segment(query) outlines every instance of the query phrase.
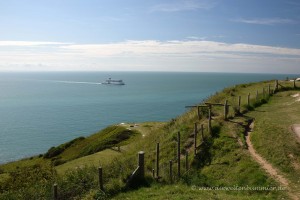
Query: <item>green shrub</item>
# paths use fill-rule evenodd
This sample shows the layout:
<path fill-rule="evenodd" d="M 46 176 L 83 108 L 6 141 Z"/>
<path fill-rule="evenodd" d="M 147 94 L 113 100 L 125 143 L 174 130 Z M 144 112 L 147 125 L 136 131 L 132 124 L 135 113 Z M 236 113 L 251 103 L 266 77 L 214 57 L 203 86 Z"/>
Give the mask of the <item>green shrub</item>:
<path fill-rule="evenodd" d="M 66 160 L 60 159 L 54 159 L 52 163 L 54 167 L 55 166 L 61 165 L 67 162 Z"/>
<path fill-rule="evenodd" d="M 52 158 L 60 154 L 64 151 L 64 148 L 61 146 L 57 146 L 59 147 L 51 147 L 44 156 L 44 158 Z"/>
<path fill-rule="evenodd" d="M 246 111 L 253 111 L 254 110 L 254 106 L 252 105 L 245 105 L 243 106 Z"/>
<path fill-rule="evenodd" d="M 101 200 L 105 200 L 109 199 L 109 196 L 104 192 L 100 190 L 97 190 L 94 194 L 92 199 Z"/>
<path fill-rule="evenodd" d="M 204 118 L 208 118 L 209 112 L 207 107 L 201 107 L 199 108 L 200 112 L 200 116 L 202 116 Z"/>
<path fill-rule="evenodd" d="M 72 199 L 77 198 L 77 199 L 82 197 L 90 190 L 97 187 L 97 169 L 94 167 L 86 167 L 78 168 L 76 170 L 68 171 L 65 176 L 61 179 L 58 180 L 59 196 L 60 200 L 67 199 Z"/>
<path fill-rule="evenodd" d="M 9 173 L 9 177 L 2 185 L 1 190 L 4 191 L 16 191 L 21 190 L 24 188 L 29 188 L 37 186 L 42 186 L 46 184 L 51 182 L 55 177 L 55 174 L 53 168 L 47 165 L 42 165 L 38 164 L 30 167 L 21 167 L 12 172 Z"/>
<path fill-rule="evenodd" d="M 63 144 L 56 147 L 51 147 L 44 156 L 44 158 L 52 158 L 59 155 L 66 149 L 73 145 L 73 144 L 77 142 L 86 139 L 83 137 L 80 137 L 76 138 L 68 142 Z"/>
<path fill-rule="evenodd" d="M 125 140 L 129 139 L 129 138 L 137 133 L 136 131 L 130 130 L 123 127 L 117 126 L 111 126 L 101 131 L 103 135 L 88 145 L 87 145 L 81 150 L 80 157 L 92 154 L 111 147 L 115 146 Z"/>

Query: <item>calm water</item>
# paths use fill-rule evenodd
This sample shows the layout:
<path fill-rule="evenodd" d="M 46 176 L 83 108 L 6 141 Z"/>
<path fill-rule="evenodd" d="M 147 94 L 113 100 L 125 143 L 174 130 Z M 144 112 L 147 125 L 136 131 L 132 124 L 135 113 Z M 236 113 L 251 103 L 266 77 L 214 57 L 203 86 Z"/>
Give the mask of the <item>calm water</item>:
<path fill-rule="evenodd" d="M 185 105 L 195 104 L 217 91 L 229 86 L 240 83 L 253 82 L 262 80 L 283 79 L 289 75 L 255 74 L 233 74 L 211 73 L 165 73 L 119 72 L 94 72 L 90 73 L 84 72 L 69 72 L 51 73 L 0 73 L 0 163 L 11 161 L 45 152 L 51 147 L 80 136 L 87 136 L 111 124 L 123 122 L 165 121 L 175 117 L 185 112 Z M 109 77 L 125 80 L 126 86 L 110 86 L 97 84 Z"/>

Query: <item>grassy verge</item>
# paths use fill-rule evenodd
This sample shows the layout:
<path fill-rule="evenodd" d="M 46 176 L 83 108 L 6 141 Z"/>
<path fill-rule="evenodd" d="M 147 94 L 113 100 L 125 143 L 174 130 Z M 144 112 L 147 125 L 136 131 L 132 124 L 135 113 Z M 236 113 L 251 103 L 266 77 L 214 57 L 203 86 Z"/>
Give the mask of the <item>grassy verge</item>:
<path fill-rule="evenodd" d="M 292 132 L 291 127 L 294 124 L 300 124 L 300 103 L 297 99 L 297 97 L 292 97 L 292 95 L 299 94 L 299 91 L 284 91 L 286 92 L 281 92 L 273 96 L 269 103 L 258 108 L 254 111 L 249 113 L 249 116 L 255 118 L 255 125 L 253 133 L 251 137 L 254 146 L 258 153 L 260 154 L 285 174 L 291 182 L 291 185 L 300 193 L 300 145 L 297 141 L 296 135 Z"/>
<path fill-rule="evenodd" d="M 173 200 L 192 199 L 205 200 L 209 199 L 222 200 L 230 200 L 234 199 L 247 200 L 255 200 L 259 199 L 263 200 L 272 199 L 280 199 L 285 198 L 280 193 L 276 194 L 272 193 L 264 193 L 262 194 L 258 193 L 249 195 L 249 192 L 241 191 L 236 191 L 214 190 L 202 190 L 201 187 L 193 186 L 188 186 L 184 184 L 164 185 L 156 184 L 151 187 L 146 187 L 136 190 L 125 193 L 119 194 L 111 199 L 117 200 L 126 199 L 137 200 L 141 199 L 158 200 Z"/>

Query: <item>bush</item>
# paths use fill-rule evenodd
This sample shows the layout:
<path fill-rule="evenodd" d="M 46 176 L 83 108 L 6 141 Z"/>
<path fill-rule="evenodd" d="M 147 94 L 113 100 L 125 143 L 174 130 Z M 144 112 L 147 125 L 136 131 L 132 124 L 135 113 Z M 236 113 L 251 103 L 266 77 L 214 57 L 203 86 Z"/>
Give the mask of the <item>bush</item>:
<path fill-rule="evenodd" d="M 51 147 L 44 156 L 44 158 L 52 158 L 59 155 L 60 154 L 64 151 L 64 150 L 63 146 L 60 146 L 56 147 Z"/>
<path fill-rule="evenodd" d="M 254 106 L 252 105 L 245 105 L 244 108 L 248 111 L 253 111 L 254 110 Z"/>
<path fill-rule="evenodd" d="M 199 109 L 200 111 L 200 115 L 204 118 L 208 118 L 209 114 L 208 108 L 204 107 L 200 107 Z"/>
<path fill-rule="evenodd" d="M 97 169 L 94 167 L 83 167 L 81 168 L 77 168 L 76 170 L 68 171 L 64 177 L 64 178 L 59 180 L 58 182 L 59 192 L 59 197 L 61 200 L 66 199 L 76 199 L 74 198 L 80 199 L 90 190 L 97 187 Z"/>
<path fill-rule="evenodd" d="M 263 104 L 267 103 L 267 100 L 265 99 L 261 99 L 261 104 Z"/>
<path fill-rule="evenodd" d="M 267 99 L 263 98 L 264 99 L 260 99 L 260 100 L 255 102 L 253 105 L 254 109 L 256 107 L 258 107 L 268 102 L 268 97 Z"/>
<path fill-rule="evenodd" d="M 61 165 L 67 162 L 66 160 L 60 159 L 54 159 L 52 163 L 54 167 L 55 166 Z"/>
<path fill-rule="evenodd" d="M 46 184 L 51 182 L 55 177 L 55 174 L 53 174 L 54 171 L 52 167 L 45 165 L 40 165 L 39 164 L 29 167 L 25 167 L 19 168 L 15 171 L 9 173 L 9 178 L 2 184 L 2 188 L 1 189 L 5 191 L 14 191 L 19 190 L 25 188 L 29 188 L 37 186 L 42 186 Z"/>
<path fill-rule="evenodd" d="M 239 110 L 238 106 L 232 106 L 234 112 L 234 116 L 237 116 L 241 114 Z"/>
<path fill-rule="evenodd" d="M 44 158 L 52 158 L 59 155 L 60 154 L 66 149 L 71 146 L 78 141 L 84 140 L 86 138 L 82 137 L 77 137 L 79 138 L 76 138 L 68 142 L 63 144 L 56 147 L 51 147 L 44 156 Z"/>
<path fill-rule="evenodd" d="M 97 190 L 93 196 L 93 199 L 100 200 L 105 200 L 109 199 L 109 196 L 107 194 L 100 190 Z"/>
<path fill-rule="evenodd" d="M 115 146 L 121 142 L 130 138 L 131 136 L 136 134 L 138 132 L 130 130 L 129 130 L 123 127 L 113 126 L 111 127 L 109 127 L 103 130 L 103 136 L 99 139 L 95 141 L 89 145 L 84 147 L 81 152 L 79 156 L 80 157 L 89 155 L 100 151 L 105 149 L 110 148 Z"/>
<path fill-rule="evenodd" d="M 106 185 L 106 188 L 105 189 L 108 194 L 114 195 L 122 191 L 122 190 L 125 186 L 125 183 L 121 180 L 118 178 L 113 178 L 115 179 L 111 179 Z"/>

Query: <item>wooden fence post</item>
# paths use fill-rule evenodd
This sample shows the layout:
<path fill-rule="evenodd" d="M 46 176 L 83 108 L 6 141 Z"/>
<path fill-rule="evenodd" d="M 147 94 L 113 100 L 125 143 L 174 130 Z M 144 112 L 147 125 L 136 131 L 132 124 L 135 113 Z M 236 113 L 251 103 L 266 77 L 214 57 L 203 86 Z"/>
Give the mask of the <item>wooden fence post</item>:
<path fill-rule="evenodd" d="M 268 88 L 268 95 L 271 95 L 271 87 L 269 83 Z"/>
<path fill-rule="evenodd" d="M 178 132 L 178 136 L 177 143 L 178 141 L 177 150 L 177 158 L 178 172 L 178 178 L 180 178 L 180 132 Z"/>
<path fill-rule="evenodd" d="M 185 168 L 186 166 L 186 170 L 187 172 L 189 168 L 188 163 L 188 152 L 186 150 L 185 159 L 185 166 L 186 164 Z"/>
<path fill-rule="evenodd" d="M 228 108 L 228 100 L 225 100 L 224 107 L 224 120 L 227 120 Z"/>
<path fill-rule="evenodd" d="M 56 182 L 53 186 L 53 198 L 54 200 L 58 200 L 58 194 L 57 185 Z"/>
<path fill-rule="evenodd" d="M 258 103 L 258 89 L 256 92 L 256 100 Z"/>
<path fill-rule="evenodd" d="M 198 120 L 200 120 L 200 108 L 201 107 L 197 106 L 197 112 Z"/>
<path fill-rule="evenodd" d="M 194 126 L 194 154 L 196 157 L 197 151 L 197 123 L 195 123 Z"/>
<path fill-rule="evenodd" d="M 103 182 L 103 174 L 102 167 L 99 167 L 98 170 L 98 176 L 99 182 L 100 190 L 104 191 Z"/>
<path fill-rule="evenodd" d="M 202 142 L 204 142 L 204 126 L 205 125 L 201 124 L 201 134 Z"/>
<path fill-rule="evenodd" d="M 170 177 L 170 181 L 172 184 L 173 180 L 173 174 L 172 170 L 173 170 L 172 164 L 172 160 L 170 160 L 169 163 L 169 169 L 170 175 L 169 173 Z"/>
<path fill-rule="evenodd" d="M 250 93 L 248 93 L 247 98 L 247 105 L 250 106 Z"/>
<path fill-rule="evenodd" d="M 275 82 L 274 93 L 277 92 L 278 88 L 278 80 L 275 80 Z"/>
<path fill-rule="evenodd" d="M 239 96 L 238 99 L 238 113 L 240 113 L 241 107 L 241 96 Z"/>
<path fill-rule="evenodd" d="M 156 178 L 159 178 L 159 143 L 157 143 L 156 148 Z"/>
<path fill-rule="evenodd" d="M 139 153 L 138 151 L 138 160 L 139 172 L 138 174 L 139 178 L 143 179 L 145 174 L 144 167 L 144 151 L 140 151 Z"/>
<path fill-rule="evenodd" d="M 208 113 L 209 111 L 208 116 L 208 131 L 210 135 L 212 131 L 211 128 L 212 128 L 211 125 L 211 106 L 209 106 L 209 108 Z"/>
<path fill-rule="evenodd" d="M 155 178 L 155 169 L 153 167 L 152 172 L 152 177 Z"/>

